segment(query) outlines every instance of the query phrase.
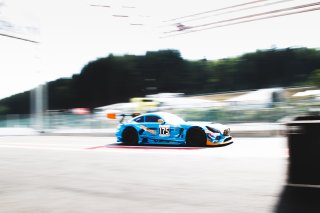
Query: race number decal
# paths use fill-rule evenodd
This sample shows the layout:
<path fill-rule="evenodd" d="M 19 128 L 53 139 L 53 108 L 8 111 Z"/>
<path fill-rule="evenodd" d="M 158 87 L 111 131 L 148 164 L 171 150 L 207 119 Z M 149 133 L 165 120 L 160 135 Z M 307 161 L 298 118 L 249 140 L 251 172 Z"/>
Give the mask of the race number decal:
<path fill-rule="evenodd" d="M 159 136 L 170 136 L 170 126 L 168 125 L 160 125 L 159 128 Z"/>

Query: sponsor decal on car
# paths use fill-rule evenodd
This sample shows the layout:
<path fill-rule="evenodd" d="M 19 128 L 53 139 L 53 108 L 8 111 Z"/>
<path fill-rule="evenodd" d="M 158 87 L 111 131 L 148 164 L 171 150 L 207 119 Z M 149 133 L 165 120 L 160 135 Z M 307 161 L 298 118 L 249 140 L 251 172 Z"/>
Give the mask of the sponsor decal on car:
<path fill-rule="evenodd" d="M 142 125 L 141 124 L 140 128 L 152 134 L 156 134 L 156 131 L 148 128 Z"/>

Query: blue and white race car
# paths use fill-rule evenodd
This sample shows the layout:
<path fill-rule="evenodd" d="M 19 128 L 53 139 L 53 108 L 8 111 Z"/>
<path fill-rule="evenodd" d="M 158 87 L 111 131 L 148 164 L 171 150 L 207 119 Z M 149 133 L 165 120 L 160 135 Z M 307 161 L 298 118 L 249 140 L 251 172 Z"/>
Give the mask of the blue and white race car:
<path fill-rule="evenodd" d="M 173 114 L 165 112 L 156 112 L 154 113 L 148 113 L 136 116 L 124 123 L 120 124 L 116 133 L 117 141 L 127 145 L 149 144 L 174 145 L 201 146 L 225 146 L 233 143 L 233 139 L 230 133 L 230 129 L 224 125 L 218 123 L 202 122 L 186 122 L 181 118 Z"/>

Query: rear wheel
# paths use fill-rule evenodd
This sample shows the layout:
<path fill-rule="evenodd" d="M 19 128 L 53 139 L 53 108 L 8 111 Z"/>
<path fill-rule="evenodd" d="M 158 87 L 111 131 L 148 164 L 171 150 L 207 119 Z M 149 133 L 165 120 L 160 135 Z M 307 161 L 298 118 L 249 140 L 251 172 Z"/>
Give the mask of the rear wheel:
<path fill-rule="evenodd" d="M 138 139 L 139 139 L 137 131 L 134 128 L 130 127 L 128 128 L 127 128 L 123 131 L 122 136 L 122 140 L 123 144 L 130 145 L 137 145 L 138 143 Z"/>
<path fill-rule="evenodd" d="M 186 140 L 186 144 L 189 146 L 205 146 L 206 144 L 206 135 L 204 131 L 202 129 L 198 128 L 191 128 L 187 133 Z"/>

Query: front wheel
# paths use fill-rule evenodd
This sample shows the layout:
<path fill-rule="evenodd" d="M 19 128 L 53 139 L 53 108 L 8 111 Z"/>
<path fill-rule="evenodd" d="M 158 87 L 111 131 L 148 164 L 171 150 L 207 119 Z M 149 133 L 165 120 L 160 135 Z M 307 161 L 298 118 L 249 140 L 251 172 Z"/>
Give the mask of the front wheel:
<path fill-rule="evenodd" d="M 197 147 L 200 146 L 205 146 L 206 144 L 206 135 L 204 131 L 202 129 L 198 128 L 191 128 L 187 133 L 186 140 L 186 144 L 189 146 Z"/>
<path fill-rule="evenodd" d="M 137 145 L 138 143 L 138 139 L 139 139 L 137 131 L 133 128 L 129 128 L 131 127 L 127 128 L 123 131 L 122 136 L 122 140 L 123 144 L 130 145 Z"/>

